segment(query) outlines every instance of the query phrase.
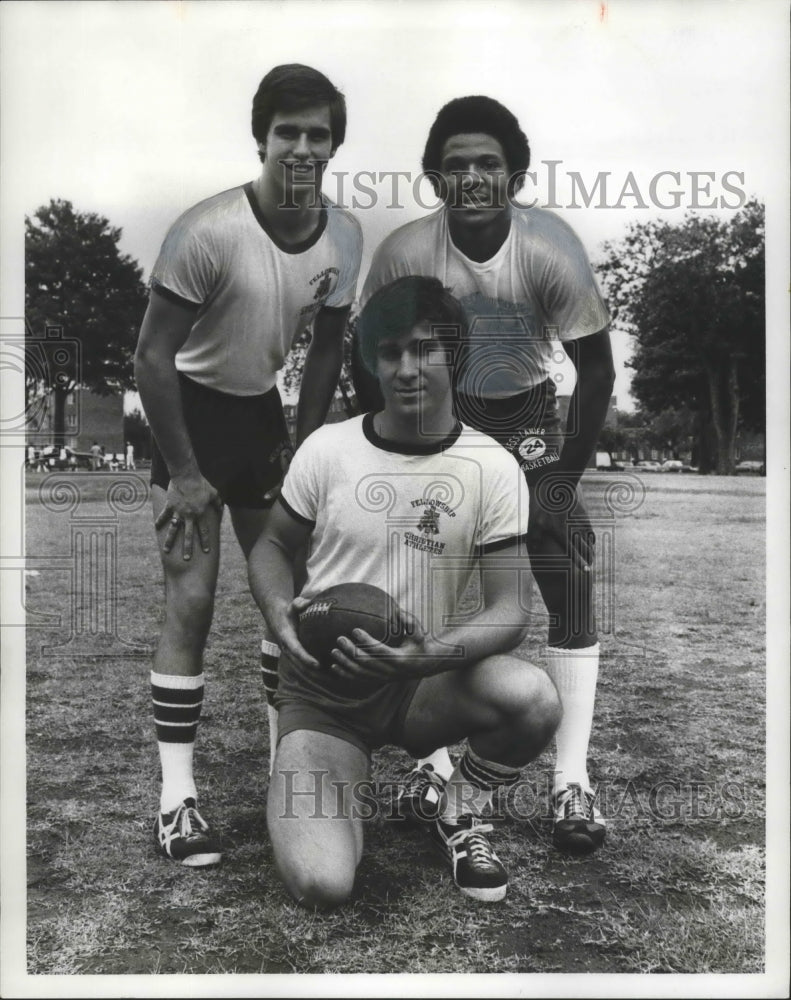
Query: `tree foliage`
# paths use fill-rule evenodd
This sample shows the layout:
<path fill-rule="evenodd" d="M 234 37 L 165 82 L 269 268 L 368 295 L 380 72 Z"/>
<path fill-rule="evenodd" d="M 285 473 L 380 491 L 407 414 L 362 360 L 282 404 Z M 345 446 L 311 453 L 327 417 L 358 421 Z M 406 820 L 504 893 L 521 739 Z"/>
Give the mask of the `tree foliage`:
<path fill-rule="evenodd" d="M 118 244 L 122 232 L 99 214 L 76 212 L 69 201 L 54 199 L 25 219 L 25 301 L 29 355 L 40 354 L 46 329 L 61 328 L 64 340 L 79 343 L 79 365 L 72 369 L 40 363 L 30 367 L 29 389 L 54 393 L 56 438 L 63 435 L 63 409 L 66 397 L 78 384 L 104 396 L 134 388 L 133 359 L 137 336 L 147 301 L 140 266 L 129 256 L 121 253 Z"/>
<path fill-rule="evenodd" d="M 737 432 L 741 429 L 761 430 L 765 425 L 765 382 L 764 207 L 753 199 L 727 222 L 712 216 L 688 215 L 679 226 L 657 220 L 632 226 L 623 239 L 605 244 L 605 259 L 598 269 L 611 306 L 615 324 L 634 335 L 632 392 L 645 411 L 669 424 L 668 410 L 686 411 L 685 423 L 694 425 L 701 469 L 728 473 L 733 470 Z"/>
<path fill-rule="evenodd" d="M 281 383 L 286 395 L 298 395 L 307 351 L 312 337 L 311 329 L 307 328 L 295 341 L 285 360 L 281 373 Z M 347 414 L 352 415 L 355 411 L 355 397 L 351 375 L 351 347 L 357 319 L 356 313 L 352 312 L 349 317 L 344 336 L 344 359 L 335 395 L 343 400 Z"/>
<path fill-rule="evenodd" d="M 123 420 L 123 433 L 125 442 L 132 443 L 137 458 L 151 459 L 151 431 L 147 420 L 140 408 L 136 408 L 130 412 L 125 414 Z"/>

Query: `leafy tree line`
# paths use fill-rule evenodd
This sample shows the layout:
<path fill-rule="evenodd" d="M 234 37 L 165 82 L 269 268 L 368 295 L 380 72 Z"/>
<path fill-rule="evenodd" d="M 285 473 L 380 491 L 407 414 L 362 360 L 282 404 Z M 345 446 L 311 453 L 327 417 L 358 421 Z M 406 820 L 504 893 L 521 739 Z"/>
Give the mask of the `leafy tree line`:
<path fill-rule="evenodd" d="M 134 387 L 133 356 L 147 298 L 141 269 L 131 257 L 120 252 L 118 245 L 122 231 L 98 214 L 76 212 L 70 201 L 54 199 L 25 219 L 25 297 L 27 350 L 26 389 L 28 397 L 52 392 L 54 435 L 56 443 L 65 439 L 65 405 L 68 395 L 79 385 L 101 395 L 115 395 Z M 60 327 L 64 338 L 80 343 L 79 366 L 71 370 L 57 365 L 36 363 L 42 356 L 42 339 L 48 327 Z"/>
<path fill-rule="evenodd" d="M 604 244 L 604 259 L 597 269 L 617 326 L 634 336 L 632 392 L 641 407 L 635 426 L 621 426 L 617 439 L 634 439 L 649 426 L 657 439 L 671 446 L 692 435 L 696 442 L 693 461 L 704 471 L 733 472 L 737 431 L 765 429 L 765 392 L 764 207 L 753 199 L 727 221 L 689 214 L 678 226 L 657 220 L 631 226 L 624 238 Z M 48 326 L 62 327 L 64 336 L 81 342 L 81 364 L 70 378 L 31 362 L 28 372 L 28 394 L 53 393 L 55 441 L 65 437 L 65 400 L 78 384 L 100 394 L 117 394 L 134 387 L 133 356 L 147 297 L 140 266 L 118 249 L 121 231 L 98 214 L 76 212 L 69 201 L 54 199 L 25 220 L 26 314 L 28 336 L 39 342 Z M 310 333 L 301 336 L 286 361 L 282 381 L 287 392 L 297 391 Z M 348 413 L 352 410 L 353 395 L 347 354 L 338 389 Z M 629 451 L 628 444 L 602 442 L 602 446 Z M 353 314 L 346 334 L 349 348 L 356 319 Z"/>
<path fill-rule="evenodd" d="M 651 423 L 671 429 L 685 422 L 695 441 L 700 470 L 733 473 L 737 431 L 765 429 L 765 218 L 763 205 L 752 199 L 728 221 L 689 214 L 680 225 L 654 221 L 632 226 L 621 240 L 605 243 L 605 258 L 598 270 L 616 325 L 634 335 L 632 392 Z"/>

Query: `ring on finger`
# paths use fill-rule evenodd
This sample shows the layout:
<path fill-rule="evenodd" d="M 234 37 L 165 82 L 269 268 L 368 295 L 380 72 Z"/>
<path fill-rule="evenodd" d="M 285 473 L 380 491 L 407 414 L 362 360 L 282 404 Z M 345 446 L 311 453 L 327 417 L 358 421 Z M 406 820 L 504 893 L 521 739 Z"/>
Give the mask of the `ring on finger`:
<path fill-rule="evenodd" d="M 170 519 L 171 526 L 172 525 L 178 527 L 182 522 L 180 518 L 175 516 Z"/>

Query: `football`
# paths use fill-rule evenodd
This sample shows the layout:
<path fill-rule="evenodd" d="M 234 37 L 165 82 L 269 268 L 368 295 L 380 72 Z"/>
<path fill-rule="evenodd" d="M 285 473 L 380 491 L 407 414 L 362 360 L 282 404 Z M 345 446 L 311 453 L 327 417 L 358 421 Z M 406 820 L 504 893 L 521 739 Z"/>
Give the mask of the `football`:
<path fill-rule="evenodd" d="M 298 636 L 304 648 L 324 666 L 331 664 L 331 650 L 336 647 L 338 636 L 350 636 L 354 628 L 362 628 L 375 639 L 394 647 L 400 645 L 404 638 L 403 626 L 398 605 L 384 590 L 365 583 L 347 583 L 331 587 L 316 595 L 308 606 L 299 613 Z"/>

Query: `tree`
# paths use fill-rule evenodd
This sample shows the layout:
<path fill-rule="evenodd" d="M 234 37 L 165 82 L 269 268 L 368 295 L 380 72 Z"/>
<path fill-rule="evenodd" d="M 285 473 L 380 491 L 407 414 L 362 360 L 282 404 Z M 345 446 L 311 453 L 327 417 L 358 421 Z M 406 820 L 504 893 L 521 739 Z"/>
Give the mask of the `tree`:
<path fill-rule="evenodd" d="M 605 259 L 598 269 L 613 311 L 614 322 L 634 335 L 632 392 L 650 417 L 687 409 L 687 426 L 692 420 L 701 471 L 733 472 L 737 431 L 741 428 L 759 430 L 765 427 L 765 384 L 764 207 L 753 199 L 727 222 L 715 217 L 688 216 L 677 226 L 655 221 L 633 225 L 622 240 L 605 244 Z"/>
<path fill-rule="evenodd" d="M 143 459 L 151 459 L 151 436 L 150 427 L 143 413 L 139 408 L 135 409 L 124 415 L 123 426 L 124 440 L 133 445 L 137 457 Z"/>
<path fill-rule="evenodd" d="M 281 375 L 282 386 L 287 394 L 298 394 L 306 355 L 312 335 L 309 327 L 297 338 L 285 360 Z M 336 393 L 343 401 L 347 415 L 352 416 L 355 412 L 355 395 L 352 382 L 350 364 L 352 340 L 356 326 L 357 316 L 353 311 L 349 317 L 344 336 L 344 358 Z"/>
<path fill-rule="evenodd" d="M 102 395 L 118 394 L 134 387 L 133 358 L 137 336 L 147 301 L 140 267 L 131 257 L 118 251 L 121 229 L 110 226 L 108 220 L 94 213 L 76 213 L 70 201 L 52 200 L 25 220 L 25 283 L 27 384 L 29 393 L 53 393 L 55 441 L 65 439 L 65 405 L 67 397 L 78 385 Z M 62 342 L 79 342 L 79 364 L 70 367 L 50 363 L 56 342 L 41 338 L 54 327 L 62 330 Z M 50 356 L 41 356 L 44 348 Z"/>
<path fill-rule="evenodd" d="M 634 462 L 638 461 L 646 448 L 652 446 L 652 431 L 644 414 L 640 411 L 631 412 L 618 410 L 616 414 L 616 420 L 613 426 L 606 424 L 599 433 L 598 447 L 608 453 L 612 462 L 614 452 L 626 452 Z"/>

